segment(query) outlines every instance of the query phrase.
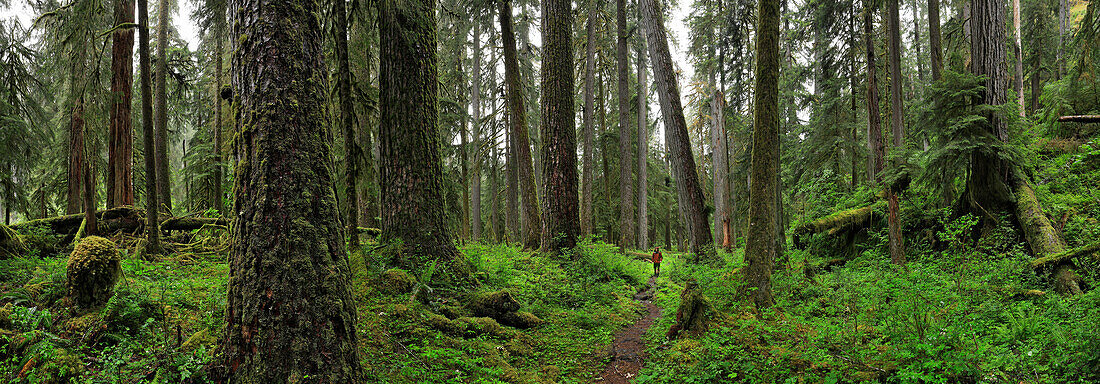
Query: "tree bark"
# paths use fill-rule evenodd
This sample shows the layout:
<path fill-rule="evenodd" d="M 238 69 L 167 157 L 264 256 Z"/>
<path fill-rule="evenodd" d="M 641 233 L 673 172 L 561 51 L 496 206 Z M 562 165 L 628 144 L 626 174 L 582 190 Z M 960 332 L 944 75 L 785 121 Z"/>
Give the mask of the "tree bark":
<path fill-rule="evenodd" d="M 638 63 L 637 67 L 638 75 L 638 171 L 637 175 L 638 185 L 638 231 L 637 244 L 639 249 L 649 249 L 648 216 L 648 152 L 649 138 L 647 110 L 648 82 L 646 76 L 646 58 L 644 42 L 637 51 Z"/>
<path fill-rule="evenodd" d="M 722 248 L 729 248 L 727 224 L 729 220 L 729 184 L 726 180 L 729 174 L 729 168 L 726 161 L 726 144 L 724 123 L 722 114 L 724 106 L 724 96 L 716 85 L 711 102 L 712 158 L 714 170 L 713 183 L 714 189 L 713 193 L 715 210 L 713 220 L 714 235 L 720 237 Z M 712 75 L 712 84 L 714 84 Z"/>
<path fill-rule="evenodd" d="M 619 190 L 620 194 L 619 213 L 620 234 L 619 245 L 625 249 L 634 246 L 634 217 L 633 172 L 634 167 L 631 135 L 629 106 L 630 94 L 628 83 L 629 64 L 628 60 L 627 41 L 626 0 L 617 0 L 617 30 L 616 63 L 618 91 L 617 96 L 618 106 L 620 177 Z"/>
<path fill-rule="evenodd" d="M 543 58 L 541 67 L 542 111 L 541 125 L 543 170 L 543 176 L 545 193 L 541 239 L 542 251 L 557 254 L 575 247 L 579 231 L 577 173 L 577 156 L 575 132 L 573 55 L 572 40 L 573 19 L 570 0 L 542 0 L 542 14 Z"/>
<path fill-rule="evenodd" d="M 472 129 L 472 137 L 473 149 L 470 161 L 472 169 L 471 180 L 471 200 L 470 204 L 471 230 L 471 239 L 475 241 L 481 240 L 482 225 L 481 218 L 481 198 L 482 194 L 481 165 L 481 106 L 480 102 L 481 64 L 481 42 L 480 38 L 481 30 L 480 25 L 475 16 L 473 35 L 472 80 L 470 92 L 473 118 Z"/>
<path fill-rule="evenodd" d="M 225 196 L 223 186 L 224 177 L 223 172 L 224 168 L 222 150 L 223 137 L 222 139 L 223 118 L 221 90 L 224 85 L 223 66 L 225 31 L 226 26 L 219 22 L 215 29 L 215 62 L 214 113 L 214 121 L 213 150 L 214 154 L 213 185 L 213 206 L 222 216 L 228 216 L 225 207 Z"/>
<path fill-rule="evenodd" d="M 894 151 L 904 152 L 904 117 L 902 89 L 900 21 L 899 12 L 899 0 L 887 0 L 888 10 L 889 50 L 890 57 L 889 62 L 891 86 L 891 123 Z M 904 246 L 904 239 L 901 227 L 899 215 L 900 208 L 897 193 L 891 186 L 888 190 L 888 227 L 891 262 L 898 265 L 904 265 L 906 260 Z"/>
<path fill-rule="evenodd" d="M 582 114 L 583 123 L 582 144 L 582 166 L 580 222 L 581 235 L 585 236 L 590 235 L 594 232 L 592 187 L 594 166 L 593 162 L 594 108 L 595 37 L 596 31 L 595 25 L 596 13 L 595 1 L 591 1 L 587 17 L 586 30 L 585 78 L 584 91 L 584 108 Z"/>
<path fill-rule="evenodd" d="M 74 99 L 70 117 L 68 177 L 67 202 L 66 214 L 83 212 L 83 202 L 81 198 L 81 192 L 84 187 L 83 182 L 85 163 L 85 126 L 83 114 L 84 110 L 84 99 L 82 95 L 76 95 Z M 73 80 L 75 84 L 77 75 L 74 68 Z M 81 89 L 74 89 L 73 92 L 83 93 Z"/>
<path fill-rule="evenodd" d="M 116 29 L 112 35 L 112 72 L 111 89 L 112 101 L 110 113 L 108 152 L 107 207 L 113 207 L 134 204 L 133 173 L 133 129 L 130 116 L 132 99 L 134 29 L 130 27 Z M 116 0 L 114 14 L 116 26 L 134 23 L 134 4 L 132 0 Z"/>
<path fill-rule="evenodd" d="M 871 153 L 870 179 L 877 183 L 881 181 L 881 173 L 885 167 L 885 146 L 882 139 L 881 118 L 879 110 L 879 93 L 876 76 L 876 70 L 873 35 L 873 26 L 870 6 L 866 3 L 870 0 L 864 0 L 865 8 L 863 16 L 864 24 L 865 49 L 867 61 L 867 97 L 868 119 L 868 148 Z"/>
<path fill-rule="evenodd" d="M 523 95 L 519 79 L 519 70 L 511 12 L 511 0 L 501 0 L 499 7 L 499 13 L 504 59 L 506 102 L 510 131 L 515 138 L 514 149 L 518 164 L 517 175 L 520 192 L 523 227 L 522 243 L 525 249 L 536 249 L 540 247 L 541 235 L 540 215 L 537 191 L 535 184 L 531 153 L 528 135 Z"/>
<path fill-rule="evenodd" d="M 144 255 L 156 255 L 162 252 L 160 241 L 160 233 L 157 228 L 159 221 L 159 204 L 157 190 L 157 183 L 154 136 L 151 82 L 150 49 L 149 45 L 150 33 L 148 11 L 148 0 L 138 0 L 138 12 L 140 28 L 139 49 L 139 59 L 143 137 L 144 167 L 146 211 L 146 239 Z"/>
<path fill-rule="evenodd" d="M 1013 0 L 1013 23 L 1015 39 L 1014 43 L 1015 63 L 1015 89 L 1018 97 L 1019 117 L 1026 117 L 1026 113 L 1024 97 L 1023 62 L 1022 37 L 1020 13 L 1020 0 Z"/>
<path fill-rule="evenodd" d="M 927 5 L 928 11 L 929 33 L 930 58 L 932 70 L 932 80 L 937 81 L 941 79 L 943 69 L 942 54 L 941 33 L 939 11 L 939 0 L 928 0 Z"/>
<path fill-rule="evenodd" d="M 275 4 L 262 0 L 230 0 L 234 42 L 231 71 L 238 100 L 239 161 L 235 180 L 235 213 L 225 331 L 221 344 L 229 382 L 250 383 L 288 383 L 306 381 L 334 383 L 356 383 L 363 379 L 357 351 L 356 310 L 348 287 L 349 273 L 341 216 L 336 197 L 330 134 L 324 126 L 325 72 L 317 1 L 285 1 Z M 422 146 L 420 152 L 429 152 L 437 146 Z M 450 245 L 446 231 L 439 235 Z M 406 241 L 406 249 L 413 248 L 416 243 Z"/>
<path fill-rule="evenodd" d="M 335 0 L 334 5 L 335 31 L 335 46 L 337 65 L 337 89 L 339 98 L 340 122 L 344 137 L 346 152 L 346 179 L 344 184 L 346 201 L 345 205 L 346 213 L 346 231 L 349 249 L 355 250 L 359 248 L 358 224 L 358 215 L 359 199 L 357 186 L 359 174 L 358 164 L 361 152 L 357 142 L 354 122 L 355 118 L 351 93 L 351 75 L 349 65 L 347 41 L 348 21 L 345 0 Z"/>
<path fill-rule="evenodd" d="M 994 0 L 976 0 L 971 3 L 971 22 L 973 26 L 970 44 L 971 58 L 971 68 L 975 75 L 988 77 L 984 84 L 985 89 L 981 94 L 981 103 L 996 106 L 1003 105 L 1006 101 L 1007 88 L 1006 55 L 1005 10 L 1002 2 Z M 998 158 L 981 153 L 973 153 L 971 161 L 971 168 L 967 182 L 966 193 L 971 209 L 982 216 L 990 218 L 993 212 L 1005 207 L 1012 199 L 1007 182 L 1008 166 Z M 1007 127 L 1003 118 L 994 113 L 987 116 L 989 133 L 1002 142 L 1007 140 Z"/>
<path fill-rule="evenodd" d="M 95 175 L 93 162 L 89 161 L 84 164 L 83 174 L 84 172 L 83 198 L 85 214 L 84 217 L 84 236 L 94 236 L 98 234 L 97 227 L 98 227 L 95 213 L 96 209 L 95 197 L 96 191 L 94 174 Z"/>
<path fill-rule="evenodd" d="M 663 16 L 654 0 L 641 0 L 642 23 L 647 37 L 654 78 L 656 84 L 664 122 L 666 127 L 666 141 L 671 158 L 672 172 L 677 184 L 678 205 L 686 225 L 695 262 L 711 262 L 716 260 L 712 238 L 704 211 L 704 197 L 701 189 L 680 100 L 680 95 L 663 24 Z"/>
<path fill-rule="evenodd" d="M 169 8 L 167 0 L 160 0 L 158 8 L 158 43 L 156 67 L 155 73 L 156 77 L 155 100 L 156 107 L 154 119 L 155 129 L 155 152 L 157 180 L 157 192 L 163 208 L 169 215 L 172 211 L 171 178 L 169 171 L 169 150 L 167 126 L 167 61 L 168 39 Z"/>
<path fill-rule="evenodd" d="M 773 1 L 759 0 L 756 44 L 757 59 L 755 71 L 754 118 L 752 152 L 749 225 L 745 255 L 746 265 L 743 272 L 744 282 L 743 294 L 751 300 L 759 312 L 774 303 L 771 280 L 773 265 L 778 252 L 776 239 L 779 235 L 775 223 L 778 210 L 776 197 L 777 185 L 779 138 L 778 76 L 779 72 L 779 36 L 780 4 Z"/>

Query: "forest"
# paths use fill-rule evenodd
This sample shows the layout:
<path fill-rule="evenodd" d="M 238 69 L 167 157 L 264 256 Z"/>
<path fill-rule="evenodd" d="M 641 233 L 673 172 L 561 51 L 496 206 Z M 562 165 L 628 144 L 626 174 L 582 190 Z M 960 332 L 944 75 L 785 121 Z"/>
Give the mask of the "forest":
<path fill-rule="evenodd" d="M 1100 190 L 1100 2 L 1074 0 L 153 0 L 0 0 L 0 383 L 1100 383 Z"/>

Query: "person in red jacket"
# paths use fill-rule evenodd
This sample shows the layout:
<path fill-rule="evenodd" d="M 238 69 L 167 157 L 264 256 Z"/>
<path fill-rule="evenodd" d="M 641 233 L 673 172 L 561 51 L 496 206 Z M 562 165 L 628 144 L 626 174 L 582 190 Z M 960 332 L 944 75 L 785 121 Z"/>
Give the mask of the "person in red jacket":
<path fill-rule="evenodd" d="M 652 256 L 652 261 L 654 269 L 654 275 L 659 277 L 660 269 L 660 264 L 662 260 L 662 255 L 660 251 L 659 247 L 656 247 L 654 252 Z"/>

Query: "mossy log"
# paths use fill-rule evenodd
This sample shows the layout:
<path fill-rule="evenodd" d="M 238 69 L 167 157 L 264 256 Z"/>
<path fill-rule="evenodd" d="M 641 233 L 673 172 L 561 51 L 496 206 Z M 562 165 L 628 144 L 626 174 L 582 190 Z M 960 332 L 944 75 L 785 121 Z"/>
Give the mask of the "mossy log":
<path fill-rule="evenodd" d="M 1081 293 L 1081 282 L 1070 260 L 1073 258 L 1064 256 L 1068 247 L 1065 242 L 1052 226 L 1049 220 L 1043 212 L 1034 191 L 1023 176 L 1017 172 L 1015 185 L 1016 203 L 1016 216 L 1027 241 L 1038 260 L 1033 261 L 1032 265 L 1036 267 L 1048 265 L 1052 268 L 1055 280 L 1055 290 L 1061 294 L 1074 295 Z"/>
<path fill-rule="evenodd" d="M 17 234 L 10 228 L 0 223 L 0 259 L 6 259 L 23 253 L 27 251 L 27 247 Z"/>
<path fill-rule="evenodd" d="M 475 295 L 469 303 L 468 307 L 474 316 L 483 317 L 489 317 L 500 320 L 505 314 L 519 310 L 521 306 L 507 290 L 483 293 Z"/>
<path fill-rule="evenodd" d="M 885 202 L 878 201 L 872 204 L 834 213 L 825 217 L 799 225 L 795 228 L 793 233 L 796 247 L 801 248 L 804 244 L 803 239 L 814 234 L 823 233 L 834 235 L 847 232 L 851 230 L 865 228 L 871 223 L 875 214 L 881 215 L 886 205 Z"/>
<path fill-rule="evenodd" d="M 1093 254 L 1100 253 L 1100 241 L 1092 244 L 1069 250 L 1056 254 L 1042 257 L 1036 259 L 1031 262 L 1032 267 L 1037 268 L 1041 268 L 1059 264 L 1062 263 L 1067 263 L 1076 258 L 1088 256 Z"/>
<path fill-rule="evenodd" d="M 381 230 L 379 228 L 357 227 L 359 233 L 361 234 L 365 234 L 369 236 L 377 238 L 381 234 Z"/>
<path fill-rule="evenodd" d="M 698 284 L 696 280 L 692 279 L 687 282 L 681 295 L 681 301 L 676 313 L 676 320 L 665 336 L 670 340 L 676 338 L 680 333 L 699 334 L 706 332 L 715 315 L 717 315 L 708 299 L 703 294 L 702 289 Z"/>
<path fill-rule="evenodd" d="M 144 226 L 144 209 L 126 206 L 97 211 L 96 216 L 98 222 L 97 229 L 105 234 L 121 231 L 134 231 Z M 12 225 L 11 228 L 18 231 L 22 231 L 34 227 L 41 227 L 59 235 L 71 235 L 78 232 L 84 220 L 84 213 L 68 215 L 32 220 Z M 228 226 L 229 220 L 221 218 L 184 217 L 168 217 L 161 220 L 160 230 L 178 230 L 182 231 L 198 229 L 207 225 Z"/>

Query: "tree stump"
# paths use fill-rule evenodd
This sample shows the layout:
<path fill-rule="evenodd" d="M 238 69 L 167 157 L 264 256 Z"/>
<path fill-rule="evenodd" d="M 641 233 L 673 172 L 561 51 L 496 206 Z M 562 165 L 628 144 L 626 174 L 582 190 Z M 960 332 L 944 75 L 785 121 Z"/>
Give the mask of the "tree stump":
<path fill-rule="evenodd" d="M 86 308 L 105 304 L 110 297 L 113 288 L 120 276 L 120 269 L 121 257 L 114 243 L 102 237 L 92 236 L 82 239 L 69 257 L 67 264 L 67 275 L 68 281 L 67 292 L 76 305 Z"/>

